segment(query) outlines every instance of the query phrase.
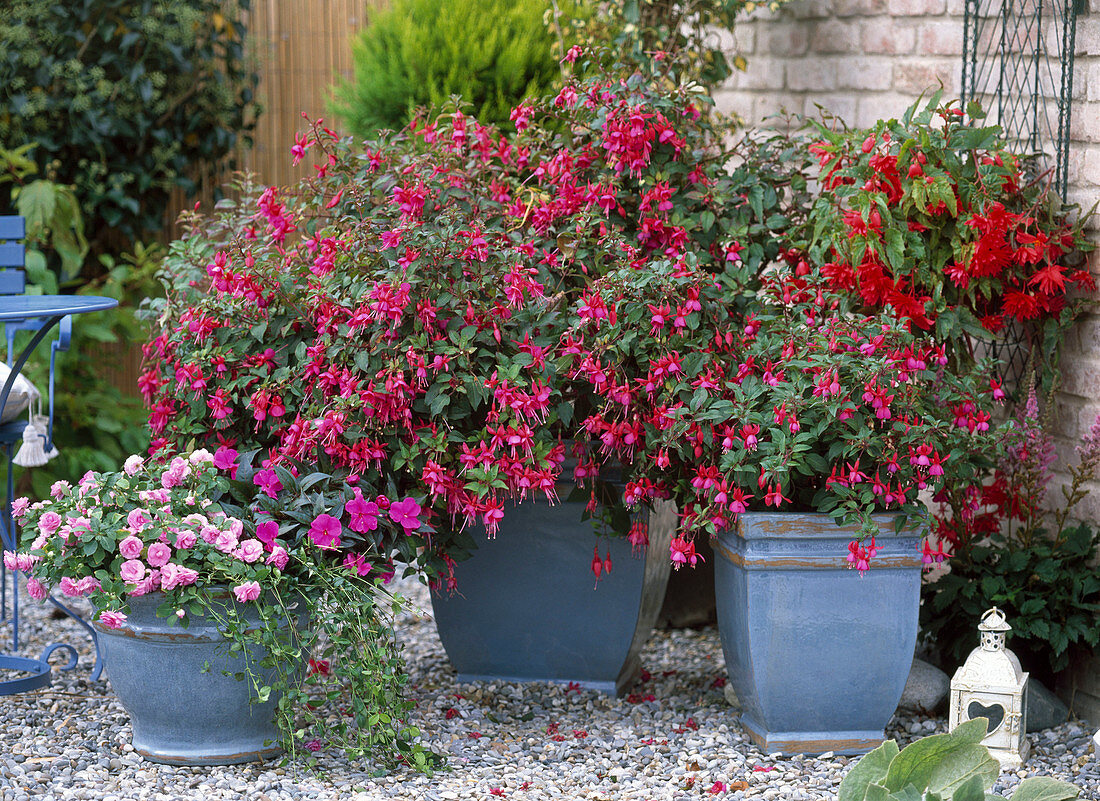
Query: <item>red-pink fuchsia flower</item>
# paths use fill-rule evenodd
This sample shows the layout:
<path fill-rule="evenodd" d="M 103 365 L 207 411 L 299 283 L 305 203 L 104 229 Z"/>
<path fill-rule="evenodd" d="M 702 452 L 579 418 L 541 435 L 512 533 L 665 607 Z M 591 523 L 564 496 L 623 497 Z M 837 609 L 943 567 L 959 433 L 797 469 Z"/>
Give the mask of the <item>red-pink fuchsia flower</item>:
<path fill-rule="evenodd" d="M 237 586 L 233 588 L 233 592 L 238 602 L 243 603 L 256 600 L 260 595 L 261 589 L 259 583 L 254 581 L 249 581 Z"/>
<path fill-rule="evenodd" d="M 326 513 L 321 513 L 313 522 L 310 528 L 309 535 L 313 543 L 322 549 L 335 549 L 340 547 L 342 527 L 339 519 Z"/>
<path fill-rule="evenodd" d="M 391 504 L 389 514 L 392 520 L 402 526 L 407 534 L 411 534 L 420 528 L 421 522 L 419 518 L 421 507 L 413 498 L 408 498 Z"/>

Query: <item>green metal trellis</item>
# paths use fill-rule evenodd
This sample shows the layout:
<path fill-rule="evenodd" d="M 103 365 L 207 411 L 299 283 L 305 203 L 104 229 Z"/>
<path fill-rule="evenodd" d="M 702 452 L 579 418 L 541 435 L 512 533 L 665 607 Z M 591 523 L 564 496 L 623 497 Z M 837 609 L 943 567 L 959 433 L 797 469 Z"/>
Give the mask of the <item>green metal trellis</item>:
<path fill-rule="evenodd" d="M 988 114 L 988 121 L 1000 125 L 1008 142 L 1019 152 L 1030 155 L 1023 166 L 1030 179 L 1047 181 L 1064 201 L 1067 194 L 1073 70 L 1077 15 L 1082 12 L 1082 0 L 965 0 L 962 81 L 963 108 L 971 101 L 978 101 Z M 1022 325 L 1011 323 L 995 341 L 984 343 L 987 352 L 1000 366 L 1001 377 L 1008 391 L 1018 390 L 1028 368 L 1030 341 Z"/>
<path fill-rule="evenodd" d="M 987 110 L 990 120 L 1000 125 L 1009 141 L 1034 156 L 1026 167 L 1034 178 L 1049 170 L 1052 187 L 1065 199 L 1068 182 L 1068 160 L 1074 53 L 1077 15 L 1081 12 L 1081 0 L 965 0 L 962 84 L 963 104 L 975 99 Z"/>

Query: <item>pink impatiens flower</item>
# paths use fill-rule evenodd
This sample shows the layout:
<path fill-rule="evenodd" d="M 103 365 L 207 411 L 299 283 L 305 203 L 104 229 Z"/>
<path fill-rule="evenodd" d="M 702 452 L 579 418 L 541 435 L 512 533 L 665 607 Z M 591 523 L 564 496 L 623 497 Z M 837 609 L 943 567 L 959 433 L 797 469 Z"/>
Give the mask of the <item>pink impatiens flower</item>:
<path fill-rule="evenodd" d="M 223 446 L 218 448 L 214 455 L 213 462 L 214 466 L 220 470 L 229 471 L 231 479 L 236 477 L 237 465 L 238 453 L 235 449 Z"/>
<path fill-rule="evenodd" d="M 147 558 L 148 563 L 151 567 L 158 568 L 166 564 L 171 559 L 172 553 L 169 546 L 160 542 L 155 542 L 148 547 Z"/>
<path fill-rule="evenodd" d="M 279 570 L 284 570 L 289 560 L 289 554 L 283 546 L 279 545 L 275 545 L 265 562 Z"/>
<path fill-rule="evenodd" d="M 100 623 L 109 628 L 114 629 L 120 628 L 126 621 L 128 616 L 123 613 L 109 610 L 101 612 L 98 619 Z"/>
<path fill-rule="evenodd" d="M 420 529 L 421 522 L 419 518 L 421 511 L 420 505 L 412 498 L 405 499 L 391 504 L 389 511 L 390 518 L 404 528 L 407 535 Z"/>
<path fill-rule="evenodd" d="M 264 554 L 264 545 L 257 539 L 247 539 L 241 543 L 234 556 L 244 562 L 249 563 L 253 563 L 261 559 Z"/>
<path fill-rule="evenodd" d="M 343 528 L 339 519 L 323 512 L 313 522 L 309 531 L 309 535 L 314 544 L 323 549 L 334 549 L 340 546 L 340 536 Z"/>
<path fill-rule="evenodd" d="M 237 586 L 233 588 L 233 592 L 238 602 L 243 603 L 256 600 L 260 595 L 261 589 L 259 583 L 254 581 L 249 581 Z"/>
<path fill-rule="evenodd" d="M 39 520 L 39 531 L 45 534 L 52 534 L 58 529 L 63 521 L 60 515 L 51 511 L 43 513 Z"/>
<path fill-rule="evenodd" d="M 49 592 L 45 585 L 39 580 L 35 578 L 30 578 L 27 582 L 26 588 L 29 596 L 33 599 L 38 600 L 44 600 L 49 597 Z"/>
<path fill-rule="evenodd" d="M 128 583 L 138 583 L 145 577 L 146 567 L 144 563 L 137 559 L 133 559 L 124 562 L 120 569 L 120 575 L 122 579 Z"/>
<path fill-rule="evenodd" d="M 269 549 L 273 546 L 279 534 L 279 526 L 277 522 L 273 521 L 265 521 L 257 525 L 256 530 L 256 538 Z"/>

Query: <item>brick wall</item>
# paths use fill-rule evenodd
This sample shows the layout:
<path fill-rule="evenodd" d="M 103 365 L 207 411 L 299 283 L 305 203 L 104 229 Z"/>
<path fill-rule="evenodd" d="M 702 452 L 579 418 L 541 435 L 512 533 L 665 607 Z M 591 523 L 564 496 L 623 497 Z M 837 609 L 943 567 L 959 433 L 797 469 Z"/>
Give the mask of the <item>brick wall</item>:
<path fill-rule="evenodd" d="M 715 95 L 720 109 L 739 114 L 750 126 L 781 110 L 816 116 L 819 106 L 852 126 L 865 127 L 882 118 L 896 117 L 924 93 L 942 84 L 948 96 L 959 96 L 963 40 L 963 0 L 796 0 L 775 13 L 760 11 L 741 24 L 724 45 L 749 59 L 747 72 L 737 74 Z M 1069 171 L 1069 199 L 1087 210 L 1100 199 L 1100 0 L 1089 0 L 1089 9 L 1077 22 Z M 1074 459 L 1074 448 L 1100 412 L 1100 313 L 1086 316 L 1068 338 L 1063 357 L 1064 384 L 1055 404 L 1059 467 L 1056 483 L 1064 479 L 1063 467 Z M 1059 688 L 1080 715 L 1100 722 L 1100 659 L 1095 654 L 1076 663 Z M 1076 510 L 1076 516 L 1100 524 L 1100 483 Z M 1092 258 L 1093 274 L 1100 277 L 1100 250 Z M 1100 245 L 1100 219 L 1093 222 L 1094 238 Z M 1056 484 L 1048 497 L 1061 498 Z"/>

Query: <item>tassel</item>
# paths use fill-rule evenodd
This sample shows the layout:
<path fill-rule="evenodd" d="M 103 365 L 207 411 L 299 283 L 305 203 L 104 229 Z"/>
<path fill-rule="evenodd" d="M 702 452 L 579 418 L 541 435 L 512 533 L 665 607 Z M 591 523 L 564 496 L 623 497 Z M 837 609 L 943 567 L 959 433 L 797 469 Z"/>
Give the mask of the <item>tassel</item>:
<path fill-rule="evenodd" d="M 40 431 L 43 437 L 49 430 L 49 418 L 39 413 L 32 417 L 32 424 Z M 45 454 L 47 460 L 51 460 L 60 455 L 55 443 L 51 441 L 49 450 Z"/>
<path fill-rule="evenodd" d="M 14 464 L 26 468 L 44 466 L 49 460 L 44 450 L 43 444 L 46 436 L 45 431 L 39 429 L 33 421 L 23 430 L 23 443 L 13 460 Z"/>

